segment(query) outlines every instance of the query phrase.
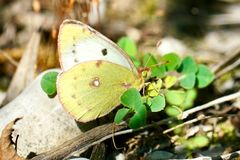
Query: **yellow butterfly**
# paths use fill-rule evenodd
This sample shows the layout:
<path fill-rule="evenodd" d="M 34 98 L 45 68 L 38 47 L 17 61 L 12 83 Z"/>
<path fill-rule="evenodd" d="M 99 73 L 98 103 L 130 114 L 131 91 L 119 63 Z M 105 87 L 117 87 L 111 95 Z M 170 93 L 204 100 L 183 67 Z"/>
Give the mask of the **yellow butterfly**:
<path fill-rule="evenodd" d="M 120 96 L 129 88 L 134 87 L 140 90 L 142 88 L 144 81 L 140 72 L 139 73 L 130 59 L 116 44 L 86 24 L 73 20 L 65 20 L 60 27 L 58 38 L 58 47 L 60 64 L 63 71 L 59 74 L 57 82 L 57 90 L 59 99 L 63 106 L 70 114 L 74 116 L 77 121 L 83 122 L 87 122 L 106 115 L 120 104 Z"/>

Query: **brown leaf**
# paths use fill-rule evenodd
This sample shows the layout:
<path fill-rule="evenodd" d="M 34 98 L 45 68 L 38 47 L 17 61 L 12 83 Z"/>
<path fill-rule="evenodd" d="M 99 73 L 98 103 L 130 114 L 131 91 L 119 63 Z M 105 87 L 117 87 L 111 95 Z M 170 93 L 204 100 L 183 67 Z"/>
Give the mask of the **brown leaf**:
<path fill-rule="evenodd" d="M 15 120 L 11 122 L 6 126 L 2 132 L 2 134 L 0 138 L 0 160 L 23 160 L 25 159 L 17 155 L 17 153 L 15 149 L 11 140 L 11 136 L 13 129 L 14 128 L 12 128 L 15 123 L 20 119 L 22 118 L 16 118 Z"/>

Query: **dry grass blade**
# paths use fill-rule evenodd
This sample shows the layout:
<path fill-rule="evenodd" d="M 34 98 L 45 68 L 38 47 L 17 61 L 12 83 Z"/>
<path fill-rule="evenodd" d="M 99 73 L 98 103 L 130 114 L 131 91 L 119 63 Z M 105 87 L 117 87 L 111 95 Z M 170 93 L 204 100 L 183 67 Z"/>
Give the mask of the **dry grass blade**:
<path fill-rule="evenodd" d="M 11 136 L 13 129 L 12 130 L 13 125 L 21 118 L 16 118 L 16 119 L 8 124 L 3 131 L 0 139 L 0 160 L 23 160 L 25 159 L 17 155 L 17 153 L 15 149 L 12 144 L 11 137 Z"/>
<path fill-rule="evenodd" d="M 18 62 L 15 61 L 9 54 L 2 50 L 0 50 L 0 52 L 3 56 L 4 57 L 12 64 L 17 67 L 18 66 Z"/>
<path fill-rule="evenodd" d="M 2 105 L 4 105 L 6 104 L 17 96 L 34 78 L 35 68 L 35 66 L 37 58 L 38 48 L 40 40 L 40 34 L 35 32 L 32 36 L 23 55 L 16 71 L 8 89 L 7 93 Z"/>

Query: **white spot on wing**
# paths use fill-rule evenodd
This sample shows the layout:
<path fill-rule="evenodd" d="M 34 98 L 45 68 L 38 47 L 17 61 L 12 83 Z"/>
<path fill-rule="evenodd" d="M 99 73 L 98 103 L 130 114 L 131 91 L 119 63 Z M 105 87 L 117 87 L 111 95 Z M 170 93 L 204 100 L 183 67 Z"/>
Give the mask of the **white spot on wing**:
<path fill-rule="evenodd" d="M 98 77 L 94 77 L 96 78 L 93 78 L 92 82 L 90 82 L 90 86 L 99 87 L 100 85 L 100 81 Z"/>
<path fill-rule="evenodd" d="M 96 87 L 99 87 L 100 83 L 98 79 L 97 79 L 93 81 L 93 85 Z"/>

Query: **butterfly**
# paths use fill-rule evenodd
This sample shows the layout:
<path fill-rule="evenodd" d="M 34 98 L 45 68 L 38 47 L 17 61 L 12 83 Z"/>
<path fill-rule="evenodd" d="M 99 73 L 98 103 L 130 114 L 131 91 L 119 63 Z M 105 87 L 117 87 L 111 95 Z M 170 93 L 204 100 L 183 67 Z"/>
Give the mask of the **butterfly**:
<path fill-rule="evenodd" d="M 142 88 L 144 81 L 140 72 L 136 68 L 131 60 L 124 51 L 113 42 L 91 27 L 79 21 L 66 19 L 60 26 L 58 37 L 58 50 L 60 63 L 62 71 L 58 76 L 57 83 L 57 90 L 59 99 L 64 108 L 79 122 L 88 122 L 104 116 L 110 112 L 120 104 L 120 97 L 126 90 L 133 87 L 139 90 Z"/>

